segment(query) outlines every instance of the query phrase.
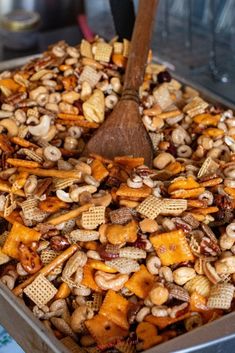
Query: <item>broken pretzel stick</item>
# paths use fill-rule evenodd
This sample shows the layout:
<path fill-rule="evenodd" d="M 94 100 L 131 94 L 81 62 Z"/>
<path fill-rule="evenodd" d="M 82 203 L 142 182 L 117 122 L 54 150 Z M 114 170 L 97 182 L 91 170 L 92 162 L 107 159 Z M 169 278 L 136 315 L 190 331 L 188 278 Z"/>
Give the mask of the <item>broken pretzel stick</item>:
<path fill-rule="evenodd" d="M 93 204 L 87 204 L 80 207 L 70 211 L 64 214 L 60 215 L 57 217 L 50 219 L 52 220 L 50 220 L 46 222 L 53 225 L 57 225 L 59 224 L 67 221 L 71 219 L 77 218 L 79 215 L 85 211 L 87 211 L 91 206 L 92 208 Z"/>
<path fill-rule="evenodd" d="M 25 148 L 33 147 L 38 148 L 38 146 L 30 142 L 23 138 L 16 136 L 15 136 L 11 138 L 11 142 L 13 142 L 13 143 Z"/>
<path fill-rule="evenodd" d="M 74 244 L 71 246 L 59 255 L 53 260 L 42 268 L 35 274 L 27 279 L 19 285 L 13 289 L 13 293 L 17 296 L 21 295 L 25 287 L 32 283 L 35 278 L 40 274 L 44 276 L 46 276 L 57 267 L 62 264 L 74 254 L 76 250 L 80 247 L 76 244 Z"/>
<path fill-rule="evenodd" d="M 72 178 L 76 179 L 80 179 L 81 177 L 81 172 L 77 170 L 68 170 L 70 171 L 51 169 L 43 169 L 37 168 L 33 169 L 23 168 L 19 168 L 19 171 L 22 172 L 27 172 L 34 175 L 44 177 L 54 177 L 62 179 Z"/>
<path fill-rule="evenodd" d="M 33 168 L 37 168 L 41 166 L 40 163 L 34 161 L 30 161 L 21 159 L 9 158 L 7 158 L 6 162 L 16 167 Z"/>

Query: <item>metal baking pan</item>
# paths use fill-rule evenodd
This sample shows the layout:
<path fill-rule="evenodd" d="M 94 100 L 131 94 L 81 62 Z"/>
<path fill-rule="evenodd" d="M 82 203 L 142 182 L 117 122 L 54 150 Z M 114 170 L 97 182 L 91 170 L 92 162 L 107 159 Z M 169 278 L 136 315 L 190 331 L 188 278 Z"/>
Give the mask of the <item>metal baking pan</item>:
<path fill-rule="evenodd" d="M 20 345 L 26 353 L 71 353 L 63 344 L 50 333 L 47 329 L 18 298 L 14 296 L 8 288 L 0 282 L 0 322 L 10 334 Z M 192 352 L 197 353 L 231 353 L 235 351 L 235 311 L 217 320 L 207 324 L 188 333 L 182 335 L 160 345 L 147 350 L 146 353 L 188 353 Z M 198 90 L 203 97 L 212 103 L 219 103 L 228 108 L 235 109 L 235 105 L 228 104 L 225 100 L 200 86 L 196 85 L 173 72 L 173 76 L 183 84 L 191 86 Z M 13 60 L 0 63 L 0 71 L 14 69 L 24 64 L 29 60 L 39 56 L 37 55 Z M 156 58 L 157 61 L 163 63 L 159 58 Z"/>

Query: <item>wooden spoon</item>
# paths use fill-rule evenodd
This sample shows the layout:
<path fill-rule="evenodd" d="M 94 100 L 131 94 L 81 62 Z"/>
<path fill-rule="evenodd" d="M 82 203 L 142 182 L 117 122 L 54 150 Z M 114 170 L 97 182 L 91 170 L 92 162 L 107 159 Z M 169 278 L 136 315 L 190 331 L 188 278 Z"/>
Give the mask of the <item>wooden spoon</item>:
<path fill-rule="evenodd" d="M 159 0 L 139 0 L 139 4 L 137 17 L 135 23 L 125 77 L 122 95 L 120 100 L 110 115 L 88 142 L 83 152 L 83 155 L 88 155 L 91 153 L 95 153 L 111 159 L 117 156 L 130 155 L 136 157 L 144 157 L 145 163 L 150 167 L 152 163 L 152 144 L 148 134 L 142 122 L 139 111 L 139 98 L 138 96 L 139 88 L 143 81 L 145 69 L 150 43 L 155 14 L 156 6 Z"/>

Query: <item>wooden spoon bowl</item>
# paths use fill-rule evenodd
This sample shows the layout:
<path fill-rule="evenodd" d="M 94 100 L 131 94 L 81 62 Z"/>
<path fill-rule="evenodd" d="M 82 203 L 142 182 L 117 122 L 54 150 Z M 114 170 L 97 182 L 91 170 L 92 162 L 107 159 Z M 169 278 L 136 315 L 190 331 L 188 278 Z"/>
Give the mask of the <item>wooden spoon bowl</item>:
<path fill-rule="evenodd" d="M 152 149 L 152 144 L 148 134 L 142 122 L 139 111 L 139 100 L 138 96 L 139 88 L 143 81 L 145 69 L 150 43 L 154 19 L 157 0 L 140 0 L 137 17 L 135 23 L 125 77 L 122 95 L 120 100 L 115 107 L 114 110 L 88 142 L 83 152 L 83 155 L 88 155 L 91 153 L 95 153 L 111 159 L 117 156 L 129 155 L 136 157 L 144 157 L 146 165 L 151 166 L 153 154 Z"/>

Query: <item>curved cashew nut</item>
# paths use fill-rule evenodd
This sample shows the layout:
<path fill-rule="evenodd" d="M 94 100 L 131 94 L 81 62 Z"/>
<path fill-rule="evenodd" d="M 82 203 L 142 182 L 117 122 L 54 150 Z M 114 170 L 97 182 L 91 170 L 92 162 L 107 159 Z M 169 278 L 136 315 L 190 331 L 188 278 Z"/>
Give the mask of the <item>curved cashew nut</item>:
<path fill-rule="evenodd" d="M 18 131 L 19 131 L 18 127 L 16 123 L 13 119 L 4 119 L 0 121 L 0 126 L 2 126 L 7 129 L 8 133 L 9 136 L 11 137 L 16 136 L 18 135 Z"/>
<path fill-rule="evenodd" d="M 112 200 L 112 196 L 108 193 L 105 193 L 105 194 L 101 196 L 99 195 L 94 195 L 92 199 L 92 203 L 96 206 L 101 206 L 108 207 Z"/>
<path fill-rule="evenodd" d="M 115 291 L 117 291 L 121 290 L 126 282 L 128 281 L 129 277 L 127 274 L 114 274 L 106 273 L 101 271 L 97 271 L 95 275 L 95 281 L 97 284 L 102 290 L 106 290 L 111 289 Z"/>
<path fill-rule="evenodd" d="M 66 202 L 67 203 L 72 203 L 73 201 L 72 197 L 71 199 L 69 193 L 67 193 L 63 190 L 57 190 L 56 192 L 56 196 L 62 201 Z"/>
<path fill-rule="evenodd" d="M 78 202 L 79 200 L 79 195 L 84 192 L 95 193 L 97 191 L 97 187 L 96 187 L 92 185 L 84 185 L 86 186 L 75 187 L 70 191 L 69 196 L 72 200 L 72 202 Z"/>
<path fill-rule="evenodd" d="M 50 141 L 54 138 L 57 132 L 57 129 L 55 125 L 54 125 L 50 127 L 47 133 L 48 134 L 43 135 L 42 140 L 45 141 L 49 142 Z"/>
<path fill-rule="evenodd" d="M 11 291 L 14 288 L 15 284 L 15 280 L 12 276 L 8 275 L 4 275 L 0 280 L 1 280 L 3 284 L 5 284 Z"/>
<path fill-rule="evenodd" d="M 34 136 L 42 137 L 43 136 L 47 135 L 49 131 L 50 127 L 50 120 L 51 120 L 50 116 L 46 115 L 43 115 L 39 124 L 35 126 L 29 126 L 29 132 Z"/>

